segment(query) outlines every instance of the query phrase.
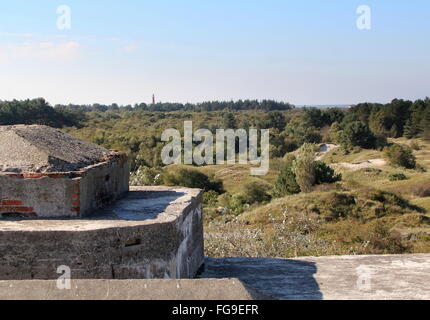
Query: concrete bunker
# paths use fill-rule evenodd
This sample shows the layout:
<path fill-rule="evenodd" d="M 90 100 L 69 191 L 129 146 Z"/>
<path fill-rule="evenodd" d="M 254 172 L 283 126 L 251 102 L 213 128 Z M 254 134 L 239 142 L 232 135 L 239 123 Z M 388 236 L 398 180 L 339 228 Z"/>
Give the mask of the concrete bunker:
<path fill-rule="evenodd" d="M 74 279 L 140 279 L 163 278 L 193 278 L 204 261 L 202 210 L 202 191 L 197 189 L 158 187 L 129 187 L 129 169 L 126 154 L 108 150 L 96 145 L 82 141 L 50 127 L 21 125 L 0 127 L 0 280 L 58 279 L 57 267 L 68 266 Z"/>
<path fill-rule="evenodd" d="M 25 218 L 73 218 L 90 216 L 95 210 L 115 201 L 125 195 L 129 189 L 129 172 L 127 158 L 125 154 L 108 150 L 94 144 L 82 141 L 53 128 L 36 125 L 29 126 L 18 125 L 0 127 L 0 218 L 20 217 Z"/>

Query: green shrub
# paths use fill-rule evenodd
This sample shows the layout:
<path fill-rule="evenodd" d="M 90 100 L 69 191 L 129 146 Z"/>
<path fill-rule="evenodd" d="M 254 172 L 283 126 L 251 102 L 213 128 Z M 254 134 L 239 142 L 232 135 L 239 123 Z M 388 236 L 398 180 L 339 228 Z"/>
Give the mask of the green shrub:
<path fill-rule="evenodd" d="M 316 161 L 315 164 L 315 184 L 318 185 L 328 183 L 333 183 L 341 180 L 342 177 L 341 174 L 336 174 L 334 170 L 329 166 L 322 161 Z"/>
<path fill-rule="evenodd" d="M 323 203 L 320 207 L 319 212 L 322 217 L 325 221 L 336 221 L 340 219 L 355 215 L 357 209 L 356 205 L 356 201 L 354 196 L 346 193 L 340 193 L 334 192 L 329 194 L 323 199 Z"/>
<path fill-rule="evenodd" d="M 411 149 L 408 147 L 397 144 L 394 144 L 385 148 L 384 151 L 386 157 L 391 165 L 396 166 L 400 166 L 405 168 L 412 169 L 416 168 L 416 159 Z"/>
<path fill-rule="evenodd" d="M 209 176 L 195 169 L 180 168 L 172 172 L 166 172 L 162 175 L 162 179 L 164 184 L 174 186 L 181 186 L 191 188 L 198 188 L 206 190 L 206 191 L 213 190 L 219 193 L 223 193 L 223 185 L 222 181 Z"/>
<path fill-rule="evenodd" d="M 295 175 L 292 169 L 292 164 L 289 164 L 279 174 L 275 183 L 275 196 L 278 197 L 283 197 L 287 195 L 296 194 L 301 192 L 300 186 L 297 184 L 296 180 Z"/>
<path fill-rule="evenodd" d="M 378 218 L 390 215 L 402 215 L 407 214 L 411 212 L 420 212 L 422 209 L 410 203 L 405 199 L 393 193 L 381 190 L 369 189 L 370 190 L 363 191 L 359 194 L 361 199 L 360 208 L 361 206 L 360 213 L 361 217 L 365 219 L 371 219 Z"/>
<path fill-rule="evenodd" d="M 215 207 L 217 205 L 218 199 L 219 194 L 215 191 L 214 190 L 210 190 L 206 192 L 205 192 L 203 196 L 203 203 L 211 207 Z"/>
<path fill-rule="evenodd" d="M 403 242 L 401 236 L 398 232 L 393 231 L 381 221 L 376 221 L 369 235 L 369 246 L 373 248 L 373 253 L 384 254 L 395 253 L 400 254 L 408 251 L 408 245 Z"/>
<path fill-rule="evenodd" d="M 245 202 L 249 204 L 269 202 L 271 198 L 270 194 L 268 194 L 268 186 L 261 184 L 263 183 L 255 182 L 250 182 L 244 186 L 244 191 L 242 195 L 243 195 Z"/>
<path fill-rule="evenodd" d="M 298 150 L 296 159 L 293 163 L 293 170 L 297 184 L 300 186 L 301 191 L 307 193 L 311 191 L 311 187 L 315 184 L 315 150 L 316 146 L 314 144 L 306 143 Z"/>
<path fill-rule="evenodd" d="M 392 173 L 394 174 L 390 174 L 388 178 L 390 182 L 391 181 L 401 181 L 406 180 L 408 179 L 406 175 L 402 173 Z"/>
<path fill-rule="evenodd" d="M 234 194 L 230 199 L 229 208 L 231 209 L 234 214 L 239 214 L 243 213 L 246 209 L 247 206 L 249 206 L 246 201 L 246 200 L 243 195 L 239 194 Z"/>
<path fill-rule="evenodd" d="M 151 168 L 146 166 L 140 166 L 137 170 L 137 171 L 131 173 L 130 176 L 130 185 L 135 186 L 150 186 L 159 185 L 161 182 L 161 177 L 162 169 L 155 168 Z"/>
<path fill-rule="evenodd" d="M 346 125 L 340 137 L 340 142 L 344 148 L 351 148 L 357 146 L 370 149 L 376 147 L 376 143 L 377 141 L 376 137 L 372 132 L 367 125 L 359 121 L 354 121 L 356 122 L 351 122 Z"/>

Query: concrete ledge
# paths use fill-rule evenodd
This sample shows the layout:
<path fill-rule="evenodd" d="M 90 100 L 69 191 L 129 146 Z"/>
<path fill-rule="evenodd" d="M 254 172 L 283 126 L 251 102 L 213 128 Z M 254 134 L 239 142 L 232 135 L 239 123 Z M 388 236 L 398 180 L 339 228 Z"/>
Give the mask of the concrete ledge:
<path fill-rule="evenodd" d="M 389 255 L 355 256 L 308 257 L 293 259 L 259 258 L 223 258 L 219 259 L 207 258 L 205 265 L 205 272 L 199 276 L 205 278 L 238 278 L 251 287 L 276 299 L 295 300 L 411 300 L 430 300 L 430 254 L 416 254 L 414 255 Z"/>
<path fill-rule="evenodd" d="M 69 219 L 59 220 L 16 220 L 0 221 L 0 280 L 58 279 L 57 268 L 63 265 L 70 267 L 72 279 L 141 279 L 164 278 L 193 278 L 204 261 L 203 244 L 202 201 L 202 191 L 197 189 L 158 187 L 133 187 L 125 198 L 112 205 L 101 210 L 93 217 L 80 220 Z"/>
<path fill-rule="evenodd" d="M 204 279 L 200 280 L 72 280 L 70 290 L 59 290 L 56 285 L 56 281 L 49 280 L 17 281 L 0 281 L 0 300 L 261 300 L 270 298 L 243 284 L 239 279 Z"/>

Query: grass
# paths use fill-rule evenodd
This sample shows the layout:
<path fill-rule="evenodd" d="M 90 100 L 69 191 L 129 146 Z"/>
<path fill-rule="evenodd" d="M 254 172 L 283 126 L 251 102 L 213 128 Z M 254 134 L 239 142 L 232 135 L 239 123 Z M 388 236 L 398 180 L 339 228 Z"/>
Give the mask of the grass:
<path fill-rule="evenodd" d="M 411 200 L 411 203 L 422 208 L 426 211 L 427 216 L 430 217 L 430 197 L 424 197 L 422 198 L 418 198 Z"/>
<path fill-rule="evenodd" d="M 379 159 L 383 157 L 382 152 L 377 150 L 373 150 L 361 149 L 359 148 L 347 154 L 344 153 L 341 148 L 337 148 L 325 154 L 322 158 L 323 161 L 327 163 L 340 163 L 344 162 L 351 163 L 361 162 L 374 159 Z"/>
<path fill-rule="evenodd" d="M 222 180 L 223 181 L 224 189 L 231 194 L 240 193 L 245 184 L 255 181 L 265 184 L 269 184 L 269 185 L 275 181 L 278 173 L 279 167 L 282 163 L 282 159 L 271 159 L 271 167 L 268 174 L 264 176 L 251 176 L 250 173 L 251 165 L 242 165 L 238 164 L 230 165 L 225 164 L 223 165 L 213 165 L 197 167 L 192 167 L 210 176 L 212 175 Z M 178 168 L 185 167 L 190 168 L 190 166 L 182 165 L 172 165 L 167 167 L 167 171 L 173 171 Z"/>
<path fill-rule="evenodd" d="M 343 176 L 343 182 L 331 185 L 318 186 L 310 194 L 300 194 L 272 200 L 269 204 L 253 206 L 239 216 L 229 215 L 220 215 L 210 208 L 206 211 L 212 212 L 206 217 L 206 254 L 213 256 L 276 256 L 281 257 L 334 255 L 345 254 L 420 253 L 430 253 L 430 197 L 427 192 L 430 188 L 430 173 L 386 166 L 356 170 L 346 169 L 340 170 Z M 227 191 L 233 193 L 241 191 L 241 185 L 253 179 L 260 179 L 272 184 L 275 180 L 277 173 L 282 166 L 282 161 L 278 159 L 272 163 L 270 173 L 267 177 L 249 177 L 249 166 L 216 166 L 200 169 L 213 173 L 224 181 Z M 346 155 L 334 149 L 323 158 L 335 162 L 359 162 L 383 157 L 382 152 L 373 150 L 362 150 Z M 420 149 L 413 151 L 419 163 L 427 169 L 430 155 L 430 143 L 417 140 Z M 390 174 L 402 173 L 407 176 L 407 180 L 399 181 L 389 181 Z M 396 139 L 391 142 L 405 144 L 411 143 L 405 139 Z"/>
<path fill-rule="evenodd" d="M 207 223 L 206 232 L 207 236 L 206 241 L 207 254 L 213 256 L 276 256 L 281 257 L 334 255 L 341 254 L 371 254 L 421 252 L 430 252 L 430 243 L 425 235 L 430 233 L 430 219 L 421 213 L 409 203 L 402 204 L 401 199 L 388 196 L 381 198 L 374 196 L 378 191 L 365 189 L 347 193 L 354 202 L 345 202 L 342 198 L 333 201 L 334 194 L 340 194 L 334 191 L 295 195 L 275 200 L 266 205 L 258 207 L 244 213 L 238 217 L 225 216 L 221 219 L 216 219 Z M 344 214 L 341 218 L 325 219 L 334 212 L 336 216 L 339 212 Z"/>

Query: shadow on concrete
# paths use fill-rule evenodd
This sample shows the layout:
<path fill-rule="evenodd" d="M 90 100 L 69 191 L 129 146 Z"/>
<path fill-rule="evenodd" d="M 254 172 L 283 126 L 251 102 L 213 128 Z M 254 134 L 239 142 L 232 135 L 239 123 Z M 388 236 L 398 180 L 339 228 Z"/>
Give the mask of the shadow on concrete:
<path fill-rule="evenodd" d="M 289 259 L 263 258 L 206 258 L 204 271 L 197 278 L 237 278 L 247 285 L 275 299 L 290 300 L 322 300 L 323 296 L 314 275 L 317 271 L 316 263 Z"/>
<path fill-rule="evenodd" d="M 102 219 L 117 219 L 135 221 L 141 221 L 151 219 L 157 219 L 159 215 L 166 211 L 166 210 L 173 202 L 186 195 L 184 192 L 170 191 L 130 191 L 125 197 L 119 200 L 114 204 L 98 211 L 100 212 L 93 218 Z"/>
<path fill-rule="evenodd" d="M 18 221 L 41 220 L 66 221 L 74 221 L 79 220 L 83 221 L 88 220 L 118 220 L 141 221 L 155 219 L 167 209 L 171 203 L 186 195 L 184 192 L 170 191 L 148 191 L 129 191 L 125 196 L 114 203 L 94 211 L 94 214 L 90 216 L 82 218 L 23 218 L 5 215 L 4 217 L 0 216 L 0 221 Z"/>

